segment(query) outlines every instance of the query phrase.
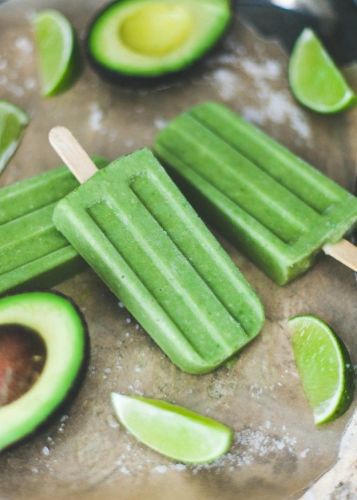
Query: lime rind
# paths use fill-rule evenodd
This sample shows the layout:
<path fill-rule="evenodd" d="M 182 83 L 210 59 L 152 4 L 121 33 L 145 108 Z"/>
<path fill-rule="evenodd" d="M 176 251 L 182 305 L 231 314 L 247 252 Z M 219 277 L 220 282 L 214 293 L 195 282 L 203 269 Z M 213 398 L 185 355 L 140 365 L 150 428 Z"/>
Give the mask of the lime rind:
<path fill-rule="evenodd" d="M 296 42 L 289 63 L 289 80 L 292 92 L 297 100 L 305 106 L 314 111 L 325 114 L 332 114 L 344 110 L 352 105 L 357 103 L 357 96 L 350 87 L 319 39 L 311 29 L 305 28 Z M 334 102 L 330 101 L 333 88 L 338 90 L 339 95 Z M 329 84 L 325 89 L 319 84 L 326 83 Z M 324 79 L 321 81 L 321 74 Z M 326 91 L 328 87 L 328 96 Z M 315 59 L 311 56 L 314 55 Z"/>
<path fill-rule="evenodd" d="M 21 136 L 24 128 L 29 124 L 29 116 L 22 110 L 16 106 L 4 100 L 0 100 L 0 173 L 4 169 L 15 152 L 20 143 Z"/>
<path fill-rule="evenodd" d="M 232 443 L 233 437 L 233 431 L 221 423 L 207 417 L 202 416 L 187 409 L 162 401 L 139 397 L 133 397 L 112 393 L 111 398 L 116 415 L 119 421 L 136 439 L 157 452 L 177 461 L 189 464 L 196 464 L 212 462 L 228 451 Z"/>
<path fill-rule="evenodd" d="M 293 332 L 293 349 L 295 358 L 306 396 L 313 408 L 314 418 L 315 425 L 320 425 L 334 420 L 343 414 L 348 408 L 352 402 L 354 389 L 354 381 L 355 375 L 348 351 L 342 341 L 333 331 L 328 325 L 318 318 L 312 315 L 306 315 L 292 317 L 288 323 Z M 338 368 L 336 375 L 336 389 L 331 398 L 325 401 L 321 401 L 317 404 L 311 400 L 314 399 L 304 384 L 304 368 L 299 358 L 299 350 L 296 345 L 298 343 L 297 336 L 306 330 L 316 331 L 324 336 L 324 342 L 329 344 L 333 349 L 334 360 Z M 324 382 L 321 376 L 321 380 L 316 380 L 316 385 L 321 387 Z M 309 346 L 305 344 L 304 349 L 304 354 L 308 353 L 310 357 Z M 324 351 L 322 344 L 319 351 Z M 320 353 L 314 353 L 315 357 Z"/>
<path fill-rule="evenodd" d="M 68 88 L 74 78 L 75 62 L 75 40 L 74 31 L 70 23 L 62 13 L 52 9 L 46 9 L 36 14 L 33 19 L 33 23 L 35 31 L 36 43 L 38 48 L 39 66 L 42 85 L 42 94 L 47 97 L 55 95 Z M 60 31 L 60 39 L 56 40 L 61 43 L 60 50 L 56 50 L 56 56 L 59 56 L 56 62 L 56 72 L 53 74 L 48 74 L 49 65 L 48 60 L 52 58 L 54 53 L 53 47 L 49 47 L 50 41 L 41 34 L 41 29 L 45 24 L 55 26 Z"/>
<path fill-rule="evenodd" d="M 23 110 L 11 103 L 7 101 L 3 100 L 0 99 L 0 112 L 3 111 L 7 112 L 7 113 L 15 115 L 22 126 L 27 126 L 30 120 L 28 115 Z"/>

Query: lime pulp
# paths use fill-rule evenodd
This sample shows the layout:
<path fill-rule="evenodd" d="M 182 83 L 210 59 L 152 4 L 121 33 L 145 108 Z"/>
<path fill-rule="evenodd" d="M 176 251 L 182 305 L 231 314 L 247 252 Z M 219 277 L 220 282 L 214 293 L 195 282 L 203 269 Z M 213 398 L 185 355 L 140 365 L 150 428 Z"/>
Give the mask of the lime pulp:
<path fill-rule="evenodd" d="M 347 83 L 344 77 L 331 58 L 319 39 L 311 29 L 306 28 L 301 34 L 296 42 L 292 52 L 289 64 L 289 81 L 293 94 L 300 103 L 313 110 L 322 113 L 334 113 L 342 110 L 357 102 L 356 95 Z"/>
<path fill-rule="evenodd" d="M 38 12 L 33 20 L 38 57 L 39 68 L 42 86 L 42 94 L 45 96 L 52 96 L 57 94 L 66 89 L 73 80 L 75 72 L 75 47 L 74 32 L 71 25 L 67 19 L 58 11 L 50 9 Z"/>
<path fill-rule="evenodd" d="M 0 172 L 3 170 L 15 152 L 19 144 L 22 132 L 29 122 L 29 118 L 26 113 L 16 106 L 6 101 L 0 100 Z"/>
<path fill-rule="evenodd" d="M 186 463 L 200 463 L 211 462 L 228 451 L 232 442 L 232 430 L 221 423 L 193 412 L 182 407 L 171 404 L 164 401 L 149 399 L 141 397 L 131 397 L 113 393 L 112 402 L 117 418 L 127 430 L 133 434 L 138 440 L 160 453 L 175 460 Z"/>
<path fill-rule="evenodd" d="M 293 333 L 292 338 L 292 345 L 295 359 L 305 394 L 313 410 L 315 423 L 319 425 L 334 420 L 348 409 L 353 397 L 354 383 L 354 372 L 348 352 L 341 340 L 326 323 L 314 316 L 307 315 L 292 317 L 288 323 Z"/>

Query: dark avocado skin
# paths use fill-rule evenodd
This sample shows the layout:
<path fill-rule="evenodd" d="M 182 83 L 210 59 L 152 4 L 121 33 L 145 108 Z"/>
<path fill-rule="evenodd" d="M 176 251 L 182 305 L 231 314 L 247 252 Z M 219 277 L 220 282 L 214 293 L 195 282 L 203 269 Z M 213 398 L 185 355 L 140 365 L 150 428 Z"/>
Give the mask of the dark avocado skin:
<path fill-rule="evenodd" d="M 30 441 L 34 435 L 44 431 L 53 423 L 54 423 L 63 412 L 64 408 L 69 408 L 79 391 L 81 385 L 83 381 L 89 365 L 90 351 L 90 340 L 88 326 L 84 316 L 77 305 L 71 298 L 60 292 L 55 290 L 41 289 L 32 290 L 32 292 L 45 292 L 54 294 L 62 297 L 71 303 L 81 320 L 83 326 L 85 346 L 84 347 L 82 363 L 76 378 L 71 387 L 62 401 L 44 421 L 30 433 L 25 436 L 21 439 L 13 443 L 1 451 L 2 454 L 9 452 L 21 444 L 24 444 Z M 10 293 L 5 296 L 17 295 L 14 293 Z"/>
<path fill-rule="evenodd" d="M 138 88 L 157 87 L 174 83 L 184 78 L 194 76 L 200 74 L 204 71 L 204 62 L 214 54 L 222 50 L 224 40 L 230 29 L 232 24 L 232 16 L 224 32 L 214 45 L 201 57 L 190 64 L 176 71 L 170 72 L 166 72 L 161 75 L 151 77 L 147 77 L 135 75 L 135 76 L 128 75 L 109 69 L 94 58 L 90 50 L 89 43 L 90 34 L 99 17 L 109 8 L 114 4 L 119 3 L 118 0 L 114 0 L 97 11 L 90 23 L 85 38 L 85 53 L 92 67 L 102 79 L 110 83 L 118 84 Z"/>

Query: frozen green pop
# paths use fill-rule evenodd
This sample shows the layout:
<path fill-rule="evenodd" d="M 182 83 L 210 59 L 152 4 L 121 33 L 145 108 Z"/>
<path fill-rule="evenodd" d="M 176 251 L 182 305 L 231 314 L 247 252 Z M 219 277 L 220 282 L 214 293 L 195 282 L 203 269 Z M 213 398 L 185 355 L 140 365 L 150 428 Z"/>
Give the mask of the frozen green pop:
<path fill-rule="evenodd" d="M 234 264 L 168 176 L 149 150 L 142 150 L 115 161 L 102 171 L 96 171 L 77 142 L 78 155 L 74 154 L 73 137 L 66 129 L 60 127 L 51 130 L 50 139 L 53 146 L 83 184 L 59 202 L 54 211 L 54 222 L 57 227 L 173 362 L 184 371 L 197 374 L 211 371 L 243 347 L 259 333 L 264 319 L 263 309 L 257 296 Z"/>
<path fill-rule="evenodd" d="M 11 290 L 32 287 L 52 286 L 83 269 L 84 263 L 75 250 L 69 245 L 67 240 L 56 229 L 52 220 L 52 215 L 55 204 L 64 196 L 74 189 L 79 184 L 65 167 L 60 167 L 0 189 L 0 295 Z M 100 167 L 104 166 L 109 162 L 99 158 L 94 161 Z"/>
<path fill-rule="evenodd" d="M 337 184 L 226 107 L 217 103 L 204 103 L 193 108 L 174 119 L 157 137 L 154 150 L 206 220 L 215 225 L 222 234 L 235 243 L 278 284 L 283 285 L 304 272 L 311 266 L 317 254 L 322 250 L 356 270 L 356 248 L 348 242 L 340 239 L 357 223 L 357 199 Z"/>

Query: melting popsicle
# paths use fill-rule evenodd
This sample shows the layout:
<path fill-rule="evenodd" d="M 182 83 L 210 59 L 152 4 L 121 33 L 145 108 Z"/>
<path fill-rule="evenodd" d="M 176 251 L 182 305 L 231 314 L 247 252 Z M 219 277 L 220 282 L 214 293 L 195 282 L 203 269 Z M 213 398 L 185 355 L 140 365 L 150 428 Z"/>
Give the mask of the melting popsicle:
<path fill-rule="evenodd" d="M 194 211 L 149 150 L 142 150 L 115 161 L 103 171 L 98 171 L 67 129 L 58 126 L 50 132 L 50 142 L 83 185 L 60 201 L 54 212 L 54 222 L 57 227 L 174 363 L 184 371 L 197 374 L 211 371 L 253 339 L 260 331 L 265 316 L 259 299 L 235 265 Z"/>
<path fill-rule="evenodd" d="M 207 220 L 217 227 L 219 231 L 239 247 L 274 280 L 282 286 L 307 270 L 321 250 L 354 269 L 357 269 L 357 252 L 355 247 L 347 241 L 340 239 L 357 223 L 357 198 L 245 120 L 222 105 L 208 102 L 197 106 L 175 118 L 157 137 L 154 150 L 186 193 L 193 204 Z"/>

